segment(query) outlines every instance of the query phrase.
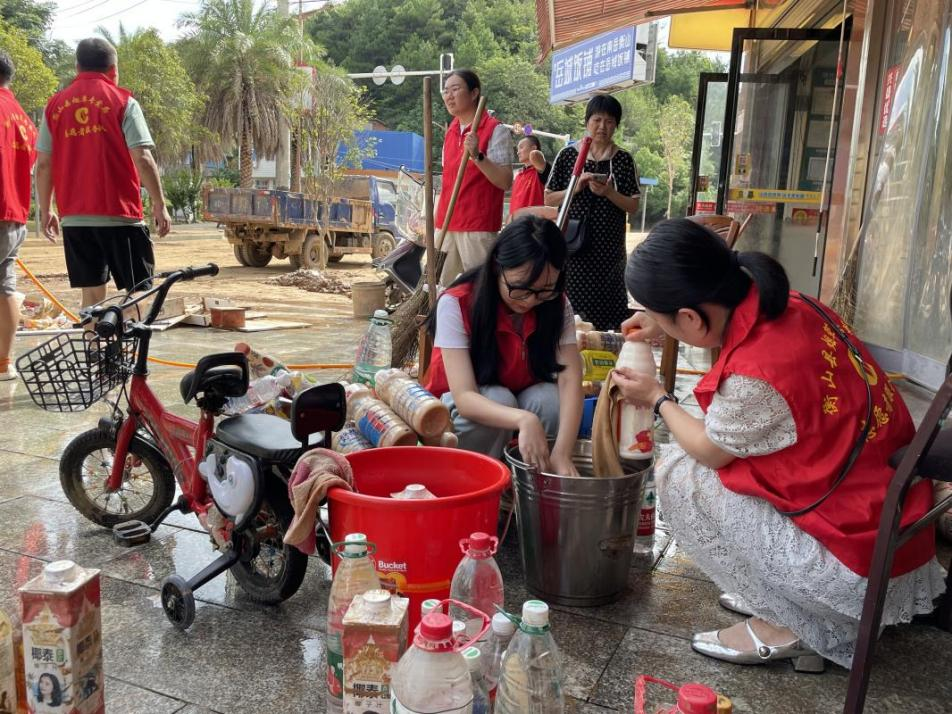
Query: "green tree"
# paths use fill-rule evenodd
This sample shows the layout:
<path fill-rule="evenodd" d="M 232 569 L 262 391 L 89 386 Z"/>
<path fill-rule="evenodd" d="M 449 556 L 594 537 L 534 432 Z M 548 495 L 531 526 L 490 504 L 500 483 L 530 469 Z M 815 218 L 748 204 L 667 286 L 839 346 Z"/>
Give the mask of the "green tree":
<path fill-rule="evenodd" d="M 280 16 L 266 5 L 256 8 L 253 0 L 205 0 L 200 10 L 183 16 L 181 23 L 188 33 L 179 46 L 189 71 L 198 88 L 208 98 L 201 122 L 210 131 L 220 137 L 226 150 L 238 144 L 240 160 L 240 186 L 250 188 L 252 181 L 252 153 L 267 157 L 274 156 L 278 147 L 280 119 L 292 92 L 297 73 L 292 67 L 292 59 L 304 52 L 310 58 L 311 48 L 302 44 L 296 21 Z"/>
<path fill-rule="evenodd" d="M 140 30 L 128 34 L 120 22 L 118 34 L 114 36 L 106 28 L 98 27 L 96 31 L 117 48 L 120 82 L 132 92 L 142 108 L 154 140 L 158 159 L 165 165 L 179 165 L 183 154 L 192 144 L 203 141 L 205 133 L 198 123 L 198 115 L 205 105 L 204 99 L 197 91 L 179 56 L 171 46 L 166 45 L 154 29 Z"/>
<path fill-rule="evenodd" d="M 677 95 L 672 95 L 660 106 L 659 119 L 659 129 L 662 153 L 664 160 L 664 172 L 668 188 L 667 218 L 672 218 L 672 207 L 676 182 L 689 168 L 688 164 L 694 128 L 694 111 L 689 103 Z"/>
<path fill-rule="evenodd" d="M 23 31 L 13 27 L 0 20 L 0 45 L 11 57 L 16 69 L 11 88 L 24 110 L 29 113 L 43 109 L 51 94 L 55 91 L 57 84 L 56 78 L 52 71 L 44 64 L 42 56 L 38 49 L 30 45 L 28 37 Z"/>
<path fill-rule="evenodd" d="M 436 69 L 442 52 L 454 52 L 456 66 L 472 68 L 480 75 L 489 106 L 503 122 L 523 121 L 549 131 L 578 133 L 581 129 L 579 110 L 551 106 L 548 102 L 548 67 L 535 64 L 537 44 L 536 21 L 532 4 L 523 0 L 349 0 L 316 14 L 309 22 L 307 29 L 318 43 L 326 48 L 329 60 L 351 72 L 369 71 L 375 66 L 401 64 L 411 70 Z M 377 118 L 393 129 L 422 132 L 421 86 L 417 80 L 409 79 L 401 85 L 368 85 L 367 97 L 374 108 Z M 447 120 L 438 92 L 434 92 L 434 120 L 443 125 Z M 437 144 L 443 139 L 441 130 L 433 138 Z"/>
<path fill-rule="evenodd" d="M 348 166 L 359 165 L 363 158 L 374 154 L 374 146 L 359 145 L 355 132 L 365 128 L 371 117 L 364 95 L 364 90 L 357 86 L 339 69 L 320 63 L 314 70 L 302 92 L 301 100 L 291 105 L 290 123 L 301 153 L 301 167 L 304 173 L 303 189 L 306 193 L 314 195 L 324 204 L 322 212 L 325 221 L 330 219 L 330 202 Z M 319 266 L 326 267 L 328 256 L 325 240 L 317 244 L 320 251 Z M 310 247 L 305 243 L 304 254 L 310 254 Z"/>

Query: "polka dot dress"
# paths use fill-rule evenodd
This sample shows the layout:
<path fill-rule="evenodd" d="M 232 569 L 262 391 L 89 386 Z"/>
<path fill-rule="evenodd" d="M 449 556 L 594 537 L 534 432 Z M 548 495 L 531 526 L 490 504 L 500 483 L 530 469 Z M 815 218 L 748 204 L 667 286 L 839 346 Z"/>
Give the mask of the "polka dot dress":
<path fill-rule="evenodd" d="M 571 206 L 569 216 L 573 219 L 587 219 L 585 247 L 568 261 L 566 273 L 568 297 L 576 311 L 585 321 L 592 322 L 598 331 L 618 330 L 620 325 L 631 313 L 624 283 L 626 222 L 627 214 L 606 197 L 596 196 L 586 187 L 576 195 Z M 612 174 L 616 190 L 627 196 L 639 194 L 637 170 L 632 156 L 620 148 L 612 158 L 599 161 L 588 159 L 584 168 L 585 172 Z M 576 147 L 567 147 L 556 157 L 547 188 L 553 191 L 561 191 L 567 188 L 578 153 Z"/>

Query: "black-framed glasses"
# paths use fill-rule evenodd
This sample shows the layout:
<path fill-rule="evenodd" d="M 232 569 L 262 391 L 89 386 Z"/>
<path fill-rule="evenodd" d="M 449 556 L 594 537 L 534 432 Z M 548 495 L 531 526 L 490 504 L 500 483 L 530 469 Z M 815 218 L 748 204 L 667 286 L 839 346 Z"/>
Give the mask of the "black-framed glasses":
<path fill-rule="evenodd" d="M 500 274 L 507 289 L 509 297 L 516 301 L 524 301 L 534 297 L 543 303 L 554 299 L 561 295 L 563 291 L 556 289 L 537 289 L 511 284 L 502 271 Z"/>

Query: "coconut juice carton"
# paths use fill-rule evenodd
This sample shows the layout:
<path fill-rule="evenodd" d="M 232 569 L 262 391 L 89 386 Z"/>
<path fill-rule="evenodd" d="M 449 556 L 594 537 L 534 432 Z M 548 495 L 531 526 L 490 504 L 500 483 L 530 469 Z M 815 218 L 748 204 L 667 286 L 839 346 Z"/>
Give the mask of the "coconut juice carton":
<path fill-rule="evenodd" d="M 23 641 L 28 711 L 32 714 L 104 714 L 104 680 L 102 660 L 100 599 L 100 570 L 81 567 L 70 561 L 63 560 L 48 564 L 39 575 L 20 588 L 23 632 Z"/>
<path fill-rule="evenodd" d="M 389 591 L 380 589 L 355 596 L 343 619 L 344 689 L 344 714 L 367 714 L 371 712 L 390 712 L 390 688 L 392 671 L 407 647 L 409 599 L 393 596 Z"/>

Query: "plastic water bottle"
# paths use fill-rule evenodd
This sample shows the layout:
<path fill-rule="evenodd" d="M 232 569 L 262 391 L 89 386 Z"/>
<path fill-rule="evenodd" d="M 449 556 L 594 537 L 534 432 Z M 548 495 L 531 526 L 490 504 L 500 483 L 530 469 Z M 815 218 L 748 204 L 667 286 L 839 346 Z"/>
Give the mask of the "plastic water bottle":
<path fill-rule="evenodd" d="M 482 653 L 477 647 L 469 647 L 462 652 L 470 673 L 473 689 L 473 714 L 489 714 L 491 707 L 490 699 L 483 671 Z"/>
<path fill-rule="evenodd" d="M 388 313 L 384 310 L 377 310 L 371 319 L 369 327 L 360 341 L 356 355 L 354 373 L 354 381 L 373 385 L 376 373 L 383 369 L 390 368 L 392 357 L 392 348 L 391 321 Z"/>
<path fill-rule="evenodd" d="M 503 658 L 495 708 L 496 714 L 564 714 L 561 657 L 549 629 L 549 608 L 545 603 L 537 600 L 531 600 L 523 603 L 522 620 Z"/>
<path fill-rule="evenodd" d="M 505 614 L 497 612 L 493 615 L 491 635 L 484 651 L 485 669 L 485 680 L 489 692 L 491 707 L 494 706 L 503 656 L 516 630 L 516 626 Z"/>
<path fill-rule="evenodd" d="M 470 714 L 473 710 L 473 689 L 471 676 L 466 662 L 453 641 L 452 621 L 445 613 L 431 612 L 424 617 L 416 630 L 413 645 L 403 654 L 394 671 L 391 686 L 391 713 L 396 714 Z"/>
<path fill-rule="evenodd" d="M 228 398 L 225 405 L 225 411 L 230 414 L 241 414 L 269 403 L 284 393 L 292 382 L 292 375 L 285 371 L 274 375 L 267 375 L 251 382 L 245 396 Z"/>
<path fill-rule="evenodd" d="M 640 555 L 649 555 L 653 552 L 656 527 L 656 487 L 653 469 L 647 472 L 641 507 L 634 542 L 633 553 Z"/>
<path fill-rule="evenodd" d="M 342 559 L 333 580 L 329 595 L 326 633 L 327 691 L 327 708 L 329 712 L 341 712 L 343 708 L 343 618 L 355 596 L 381 587 L 377 574 L 368 552 L 367 536 L 361 533 L 353 533 L 345 536 L 345 546 L 336 552 Z"/>
<path fill-rule="evenodd" d="M 436 599 L 425 599 L 421 604 L 421 619 L 430 613 L 435 611 L 439 611 L 440 601 Z"/>
<path fill-rule="evenodd" d="M 498 546 L 498 539 L 485 533 L 478 532 L 459 542 L 464 556 L 454 573 L 451 583 L 450 598 L 467 604 L 488 615 L 497 612 L 497 605 L 501 607 L 504 602 L 504 589 L 502 575 L 493 556 Z M 459 608 L 451 605 L 449 614 L 452 618 L 466 622 L 466 635 L 470 638 L 475 637 L 482 627 L 482 621 Z"/>

